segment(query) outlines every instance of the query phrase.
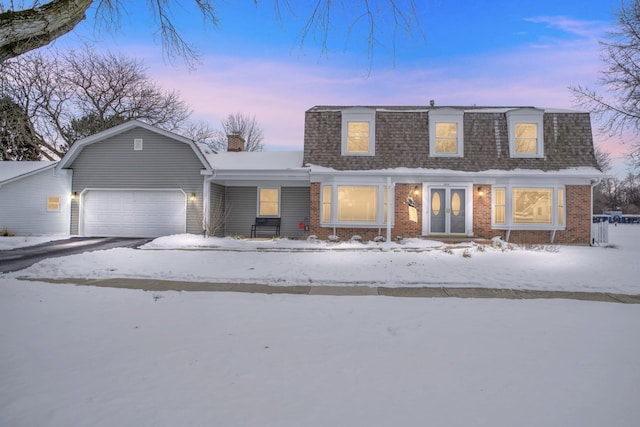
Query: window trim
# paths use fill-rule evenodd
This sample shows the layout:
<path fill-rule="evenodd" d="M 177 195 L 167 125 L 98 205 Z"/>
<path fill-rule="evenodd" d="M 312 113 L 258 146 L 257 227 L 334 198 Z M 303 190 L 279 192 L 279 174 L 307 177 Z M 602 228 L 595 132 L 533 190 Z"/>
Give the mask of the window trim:
<path fill-rule="evenodd" d="M 277 218 L 281 217 L 281 187 L 267 186 L 262 187 L 257 187 L 257 198 L 256 217 L 266 217 Z M 278 212 L 276 215 L 265 215 L 261 214 L 261 190 L 277 190 L 278 202 L 277 200 Z"/>
<path fill-rule="evenodd" d="M 361 107 L 356 107 L 342 110 L 341 139 L 341 152 L 342 156 L 375 156 L 375 132 L 376 134 L 375 122 L 376 110 L 374 109 Z M 347 150 L 348 136 L 348 128 L 349 122 L 364 122 L 369 123 L 369 146 L 367 152 L 350 152 Z"/>
<path fill-rule="evenodd" d="M 379 183 L 345 182 L 329 183 L 320 185 L 320 206 L 330 205 L 330 216 L 329 221 L 325 221 L 324 215 L 324 211 L 320 211 L 320 226 L 325 227 L 348 228 L 381 228 L 386 227 L 385 208 L 388 216 L 391 213 L 391 224 L 393 227 L 395 218 L 394 211 L 394 198 L 392 190 L 387 189 L 387 185 Z M 376 215 L 376 222 L 349 221 L 338 221 L 338 200 L 340 187 L 377 187 L 376 198 L 377 198 Z M 331 200 L 327 202 L 325 199 L 325 188 L 331 188 L 330 193 Z M 385 191 L 386 193 L 386 204 L 385 201 Z"/>
<path fill-rule="evenodd" d="M 61 210 L 61 206 L 62 200 L 61 196 L 47 196 L 46 211 L 49 212 L 60 212 Z M 52 205 L 57 205 L 57 208 L 51 208 Z M 57 199 L 57 201 L 53 201 L 50 199 Z"/>
<path fill-rule="evenodd" d="M 506 116 L 507 120 L 510 158 L 544 158 L 544 111 L 539 109 L 531 108 L 520 108 L 507 111 Z M 537 134 L 536 135 L 536 153 L 516 153 L 516 124 L 532 124 L 536 125 Z"/>
<path fill-rule="evenodd" d="M 566 186 L 556 184 L 519 183 L 515 184 L 493 185 L 491 191 L 491 225 L 492 229 L 529 230 L 564 230 L 566 227 Z M 551 214 L 552 220 L 550 224 L 534 223 L 528 223 L 526 224 L 513 222 L 513 189 L 541 189 L 550 190 L 552 199 Z M 496 190 L 503 189 L 505 194 L 504 205 L 504 216 L 505 222 L 500 224 L 496 224 Z M 558 200 L 560 195 L 563 200 Z"/>
<path fill-rule="evenodd" d="M 428 112 L 429 128 L 429 157 L 464 157 L 464 111 L 462 110 L 447 107 L 443 108 L 432 109 Z M 436 150 L 436 125 L 439 123 L 455 123 L 457 128 L 456 143 L 456 153 L 438 153 Z"/>

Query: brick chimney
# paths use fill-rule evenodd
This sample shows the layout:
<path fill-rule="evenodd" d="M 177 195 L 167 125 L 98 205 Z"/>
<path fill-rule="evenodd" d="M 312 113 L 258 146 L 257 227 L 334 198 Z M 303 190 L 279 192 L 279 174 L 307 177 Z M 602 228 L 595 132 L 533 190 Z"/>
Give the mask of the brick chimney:
<path fill-rule="evenodd" d="M 229 134 L 231 135 L 227 135 L 228 141 L 228 147 L 227 151 L 232 152 L 239 152 L 244 151 L 245 145 L 245 141 L 240 134 Z"/>

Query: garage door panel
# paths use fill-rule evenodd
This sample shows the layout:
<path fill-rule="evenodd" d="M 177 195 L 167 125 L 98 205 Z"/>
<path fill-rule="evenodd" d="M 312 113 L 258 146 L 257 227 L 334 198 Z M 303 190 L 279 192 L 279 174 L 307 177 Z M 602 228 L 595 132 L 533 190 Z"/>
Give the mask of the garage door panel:
<path fill-rule="evenodd" d="M 186 232 L 186 213 L 185 194 L 178 190 L 147 191 L 141 190 L 89 190 L 83 197 L 83 234 L 90 236 L 155 237 L 165 235 L 182 233 Z"/>

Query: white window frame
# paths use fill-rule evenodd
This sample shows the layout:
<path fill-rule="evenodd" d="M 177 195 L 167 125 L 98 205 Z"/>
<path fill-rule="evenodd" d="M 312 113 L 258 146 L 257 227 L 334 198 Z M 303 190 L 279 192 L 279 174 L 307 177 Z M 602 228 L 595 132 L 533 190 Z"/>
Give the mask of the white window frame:
<path fill-rule="evenodd" d="M 544 127 L 543 125 L 544 111 L 539 109 L 531 108 L 520 108 L 507 111 L 506 116 L 507 120 L 510 155 L 513 158 L 544 158 Z M 536 125 L 537 132 L 536 137 L 536 153 L 516 153 L 516 124 L 531 124 Z"/>
<path fill-rule="evenodd" d="M 375 117 L 376 113 L 375 109 L 358 107 L 342 110 L 341 145 L 341 152 L 342 156 L 375 156 Z M 348 142 L 348 126 L 349 122 L 364 122 L 369 123 L 369 140 L 368 151 L 364 152 L 349 152 L 347 148 Z"/>
<path fill-rule="evenodd" d="M 492 186 L 491 197 L 492 197 L 491 208 L 491 221 L 493 229 L 530 230 L 564 230 L 566 227 L 566 185 L 560 185 L 533 183 L 514 183 L 502 185 L 500 184 Z M 552 220 L 551 224 L 519 224 L 513 223 L 513 189 L 550 189 L 552 198 Z M 496 224 L 495 219 L 495 203 L 496 197 L 494 192 L 498 189 L 504 189 L 505 193 L 504 213 L 505 217 L 505 224 Z M 559 216 L 559 190 L 562 190 L 562 217 Z"/>
<path fill-rule="evenodd" d="M 256 217 L 263 217 L 267 218 L 269 217 L 273 218 L 277 218 L 281 217 L 281 187 L 267 186 L 262 187 L 257 187 L 257 200 L 256 213 Z M 261 190 L 277 190 L 278 198 L 278 213 L 275 215 L 265 215 L 261 214 Z"/>
<path fill-rule="evenodd" d="M 439 108 L 428 111 L 429 129 L 429 152 L 430 157 L 464 157 L 464 111 L 462 110 L 450 108 Z M 436 123 L 455 123 L 457 128 L 457 137 L 456 146 L 457 148 L 455 153 L 438 153 L 436 150 Z"/>
<path fill-rule="evenodd" d="M 53 195 L 55 196 L 47 196 L 46 207 L 46 211 L 49 212 L 60 212 L 61 210 L 62 199 L 61 196 Z M 57 208 L 54 209 L 49 207 L 53 204 L 56 202 L 52 202 L 49 200 L 53 198 L 57 198 Z"/>
<path fill-rule="evenodd" d="M 322 184 L 320 188 L 320 206 L 325 206 L 327 203 L 331 205 L 330 221 L 325 221 L 322 210 L 320 213 L 320 225 L 324 227 L 356 228 L 379 228 L 386 227 L 385 206 L 387 215 L 391 215 L 391 224 L 393 227 L 394 221 L 394 199 L 392 189 L 387 189 L 387 204 L 384 198 L 387 184 L 354 182 L 341 182 L 339 183 L 332 183 Z M 349 187 L 377 187 L 376 222 L 371 222 L 343 221 L 338 221 L 338 206 L 339 188 L 344 186 Z M 331 199 L 328 203 L 324 198 L 326 187 L 331 187 Z"/>

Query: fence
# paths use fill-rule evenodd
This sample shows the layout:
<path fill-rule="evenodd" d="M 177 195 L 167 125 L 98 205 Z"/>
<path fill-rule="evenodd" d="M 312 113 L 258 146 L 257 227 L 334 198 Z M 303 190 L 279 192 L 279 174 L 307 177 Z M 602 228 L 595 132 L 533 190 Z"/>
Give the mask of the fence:
<path fill-rule="evenodd" d="M 608 244 L 609 240 L 609 221 L 599 221 L 592 223 L 591 227 L 592 245 Z"/>

